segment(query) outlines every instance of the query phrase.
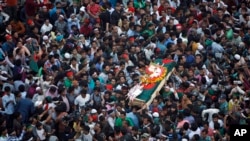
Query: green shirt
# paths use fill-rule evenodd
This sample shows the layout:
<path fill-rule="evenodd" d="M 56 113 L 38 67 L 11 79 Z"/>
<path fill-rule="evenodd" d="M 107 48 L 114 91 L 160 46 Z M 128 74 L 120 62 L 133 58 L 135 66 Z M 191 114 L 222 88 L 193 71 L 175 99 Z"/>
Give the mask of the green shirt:
<path fill-rule="evenodd" d="M 140 1 L 136 0 L 134 2 L 134 8 L 137 8 L 135 9 L 140 8 L 144 9 L 146 6 L 145 0 L 138 0 Z"/>
<path fill-rule="evenodd" d="M 72 80 L 71 80 L 67 78 L 66 78 L 64 82 L 65 87 L 68 88 L 72 86 Z"/>
<path fill-rule="evenodd" d="M 142 34 L 143 35 L 149 35 L 147 36 L 152 37 L 154 34 L 155 33 L 154 30 L 147 29 L 143 31 Z"/>
<path fill-rule="evenodd" d="M 116 118 L 115 122 L 115 126 L 122 127 L 123 119 L 119 118 Z M 129 124 L 129 126 L 134 126 L 134 124 L 131 118 L 126 117 L 125 120 L 127 120 Z"/>
<path fill-rule="evenodd" d="M 211 137 L 210 136 L 206 136 L 206 138 L 200 138 L 199 141 L 211 141 Z"/>

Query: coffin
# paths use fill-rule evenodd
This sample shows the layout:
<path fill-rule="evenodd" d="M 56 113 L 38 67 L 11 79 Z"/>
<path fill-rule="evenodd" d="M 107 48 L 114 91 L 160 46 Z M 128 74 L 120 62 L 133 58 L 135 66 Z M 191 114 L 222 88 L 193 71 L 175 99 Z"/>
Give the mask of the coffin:
<path fill-rule="evenodd" d="M 141 76 L 140 82 L 139 86 L 135 86 L 131 88 L 128 94 L 129 99 L 130 99 L 129 103 L 131 106 L 135 105 L 141 107 L 145 106 L 149 106 L 162 88 L 171 75 L 175 68 L 176 64 L 173 60 L 167 59 L 156 59 L 156 60 L 149 65 L 149 66 L 152 65 L 157 67 L 158 66 L 162 68 L 164 68 L 164 72 L 159 78 L 149 79 L 148 81 L 144 79 L 146 79 L 150 76 L 151 72 L 149 71 L 145 71 L 145 74 Z M 138 88 L 141 88 L 140 93 L 140 95 L 137 90 L 134 90 Z M 131 95 L 133 95 L 134 97 L 134 93 L 136 93 L 135 95 L 137 95 L 133 98 L 131 98 Z M 157 71 L 157 69 L 154 70 Z M 154 76 L 156 75 L 151 75 Z"/>

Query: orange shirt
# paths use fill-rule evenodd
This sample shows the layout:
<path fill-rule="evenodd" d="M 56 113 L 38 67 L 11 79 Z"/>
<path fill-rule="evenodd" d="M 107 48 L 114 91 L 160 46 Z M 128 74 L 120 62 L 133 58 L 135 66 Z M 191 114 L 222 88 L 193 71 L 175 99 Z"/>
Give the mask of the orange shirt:
<path fill-rule="evenodd" d="M 22 24 L 19 20 L 16 24 L 14 21 L 11 21 L 10 23 L 12 27 L 12 30 L 18 33 L 19 34 L 24 34 L 25 32 L 25 28 L 23 24 L 23 22 Z"/>

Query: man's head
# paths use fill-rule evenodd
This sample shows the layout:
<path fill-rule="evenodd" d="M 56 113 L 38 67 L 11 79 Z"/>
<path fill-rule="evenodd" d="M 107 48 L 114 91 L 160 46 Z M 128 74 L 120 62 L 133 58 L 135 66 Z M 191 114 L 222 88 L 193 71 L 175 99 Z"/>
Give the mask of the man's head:
<path fill-rule="evenodd" d="M 48 58 L 51 64 L 54 64 L 55 60 L 55 59 L 54 55 L 49 55 Z"/>
<path fill-rule="evenodd" d="M 9 86 L 5 86 L 4 89 L 4 91 L 8 94 L 11 92 L 11 88 Z"/>
<path fill-rule="evenodd" d="M 80 92 L 80 94 L 83 96 L 81 97 L 85 97 L 87 92 L 87 90 L 86 89 L 82 89 Z"/>

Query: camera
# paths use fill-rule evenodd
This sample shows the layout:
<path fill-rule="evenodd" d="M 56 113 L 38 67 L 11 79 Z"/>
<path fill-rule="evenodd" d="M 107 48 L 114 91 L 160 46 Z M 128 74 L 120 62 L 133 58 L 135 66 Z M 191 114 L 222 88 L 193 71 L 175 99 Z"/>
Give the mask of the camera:
<path fill-rule="evenodd" d="M 74 120 L 79 119 L 80 115 L 81 116 L 79 111 L 76 111 L 72 112 L 72 113 L 68 115 L 63 117 L 62 120 L 62 121 L 66 122 L 70 122 Z"/>

